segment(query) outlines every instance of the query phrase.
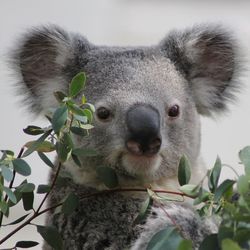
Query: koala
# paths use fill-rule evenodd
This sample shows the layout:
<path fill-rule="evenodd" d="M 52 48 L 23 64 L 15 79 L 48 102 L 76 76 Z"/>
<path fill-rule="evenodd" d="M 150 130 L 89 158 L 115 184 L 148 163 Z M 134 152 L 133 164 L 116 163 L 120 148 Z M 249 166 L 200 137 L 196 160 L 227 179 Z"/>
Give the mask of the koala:
<path fill-rule="evenodd" d="M 19 78 L 19 86 L 22 90 L 25 101 L 35 114 L 44 113 L 58 104 L 52 93 L 58 91 L 67 92 L 70 80 L 79 72 L 86 72 L 87 82 L 84 94 L 96 108 L 94 116 L 94 127 L 87 137 L 74 136 L 74 144 L 79 147 L 93 148 L 99 153 L 98 157 L 82 157 L 80 169 L 70 158 L 63 166 L 62 171 L 70 174 L 72 178 L 66 178 L 63 186 L 56 185 L 49 197 L 49 207 L 58 203 L 72 191 L 79 196 L 80 204 L 74 213 L 68 216 L 51 211 L 47 216 L 46 224 L 56 226 L 62 236 L 65 249 L 99 249 L 113 250 L 124 249 L 141 250 L 145 249 L 152 236 L 160 230 L 173 225 L 172 221 L 159 206 L 153 205 L 148 216 L 142 224 L 135 226 L 133 223 L 145 198 L 145 194 L 136 192 L 118 193 L 107 193 L 93 197 L 81 199 L 84 195 L 107 189 L 96 174 L 96 167 L 109 166 L 115 170 L 119 180 L 119 186 L 125 188 L 145 188 L 149 187 L 176 191 L 179 187 L 177 175 L 179 161 L 182 155 L 188 156 L 192 169 L 191 183 L 199 182 L 207 171 L 200 157 L 200 116 L 214 117 L 226 111 L 228 102 L 233 101 L 240 86 L 238 79 L 240 68 L 240 60 L 237 43 L 228 30 L 219 25 L 198 25 L 182 31 L 172 31 L 157 45 L 146 47 L 118 47 L 96 46 L 80 35 L 68 32 L 59 27 L 51 25 L 33 29 L 26 33 L 20 41 L 12 56 L 14 68 Z M 202 221 L 187 203 L 169 202 L 163 205 L 165 210 L 181 229 L 183 236 L 192 241 L 195 250 L 206 235 L 216 232 L 216 225 L 208 220 Z M 45 243 L 43 249 L 48 250 L 52 248 Z M 50 182 L 55 174 L 52 169 Z"/>

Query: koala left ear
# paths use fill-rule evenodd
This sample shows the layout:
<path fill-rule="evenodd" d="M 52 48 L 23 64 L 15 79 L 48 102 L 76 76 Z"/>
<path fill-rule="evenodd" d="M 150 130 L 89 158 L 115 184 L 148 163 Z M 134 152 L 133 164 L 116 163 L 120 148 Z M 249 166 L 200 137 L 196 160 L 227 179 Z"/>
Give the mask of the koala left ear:
<path fill-rule="evenodd" d="M 229 32 L 221 27 L 215 26 L 198 26 L 183 32 L 171 32 L 166 39 L 161 42 L 160 46 L 165 56 L 167 56 L 175 65 L 178 70 L 185 76 L 189 83 L 196 105 L 198 112 L 203 115 L 210 115 L 214 112 L 219 112 L 225 110 L 227 101 L 234 100 L 234 92 L 238 91 L 240 87 L 236 83 L 238 73 L 240 68 L 239 66 L 238 49 L 235 41 Z"/>

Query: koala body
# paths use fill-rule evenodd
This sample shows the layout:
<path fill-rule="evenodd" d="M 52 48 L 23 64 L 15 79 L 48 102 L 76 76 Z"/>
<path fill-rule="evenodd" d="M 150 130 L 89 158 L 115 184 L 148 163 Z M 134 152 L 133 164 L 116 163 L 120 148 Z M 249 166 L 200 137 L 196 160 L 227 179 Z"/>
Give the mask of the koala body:
<path fill-rule="evenodd" d="M 147 187 L 178 190 L 177 171 L 180 157 L 185 154 L 189 158 L 192 168 L 192 183 L 199 182 L 205 173 L 205 169 L 200 158 L 200 115 L 212 116 L 225 110 L 227 102 L 234 98 L 234 93 L 238 86 L 237 79 L 239 64 L 236 42 L 227 31 L 220 27 L 203 25 L 194 27 L 188 30 L 171 32 L 157 45 L 149 47 L 115 47 L 95 46 L 78 34 L 69 33 L 56 26 L 41 27 L 26 34 L 13 55 L 15 67 L 19 75 L 27 102 L 35 113 L 44 112 L 57 104 L 52 91 L 62 91 L 67 92 L 69 83 L 73 76 L 83 70 L 87 76 L 87 83 L 84 93 L 95 106 L 94 128 L 88 137 L 74 137 L 75 146 L 94 148 L 102 156 L 81 158 L 82 168 L 77 167 L 71 159 L 65 163 L 62 170 L 71 174 L 73 179 L 67 180 L 63 186 L 56 186 L 50 197 L 49 204 L 53 205 L 60 201 L 70 192 L 75 192 L 80 198 L 80 205 L 72 215 L 66 217 L 53 211 L 47 217 L 47 224 L 57 226 L 64 240 L 65 249 L 145 249 L 151 237 L 158 231 L 173 223 L 165 214 L 160 207 L 154 206 L 144 225 L 133 226 L 133 222 L 146 195 L 138 192 L 124 193 L 112 193 L 81 199 L 86 194 L 106 189 L 96 174 L 96 167 L 107 165 L 117 172 L 120 187 Z M 193 240 L 196 248 L 205 236 L 217 230 L 211 222 L 202 223 L 187 204 L 170 204 L 163 205 L 181 228 L 185 237 Z M 44 249 L 51 249 L 45 243 Z"/>

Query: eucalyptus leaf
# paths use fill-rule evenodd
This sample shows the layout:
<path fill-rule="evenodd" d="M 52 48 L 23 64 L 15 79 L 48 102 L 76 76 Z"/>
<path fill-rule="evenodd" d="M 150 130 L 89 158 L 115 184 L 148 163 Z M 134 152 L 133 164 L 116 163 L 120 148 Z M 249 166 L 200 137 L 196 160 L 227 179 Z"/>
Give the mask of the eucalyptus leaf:
<path fill-rule="evenodd" d="M 193 245 L 191 240 L 189 240 L 183 239 L 180 243 L 177 250 L 193 250 Z"/>
<path fill-rule="evenodd" d="M 79 199 L 74 193 L 70 193 L 66 199 L 63 203 L 62 208 L 62 212 L 67 215 L 69 215 L 73 212 L 74 212 L 77 207 L 78 207 L 79 203 Z"/>
<path fill-rule="evenodd" d="M 80 93 L 81 89 L 82 91 L 85 85 L 86 77 L 86 76 L 84 72 L 81 72 L 79 73 L 75 76 L 73 78 L 70 84 L 69 92 L 70 96 L 74 97 L 75 96 Z"/>
<path fill-rule="evenodd" d="M 87 109 L 85 109 L 83 110 L 85 115 L 88 119 L 89 123 L 91 123 L 93 119 L 93 115 L 91 110 Z"/>
<path fill-rule="evenodd" d="M 230 239 L 224 239 L 222 242 L 222 250 L 242 250 L 241 248 L 237 243 Z"/>
<path fill-rule="evenodd" d="M 199 248 L 199 250 L 220 250 L 217 234 L 210 234 L 212 235 L 208 235 L 202 242 Z"/>
<path fill-rule="evenodd" d="M 146 249 L 149 250 L 174 250 L 178 249 L 178 248 L 180 244 L 183 239 L 178 232 L 175 227 L 169 226 L 167 228 L 160 231 L 153 236 L 148 245 Z"/>
<path fill-rule="evenodd" d="M 15 246 L 15 247 L 24 248 L 30 248 L 38 245 L 40 243 L 33 241 L 18 241 Z"/>
<path fill-rule="evenodd" d="M 54 165 L 51 161 L 45 154 L 41 152 L 37 152 L 42 161 L 48 166 L 52 168 L 54 168 Z"/>
<path fill-rule="evenodd" d="M 55 93 L 54 91 L 54 95 L 58 102 L 61 103 L 62 103 L 67 96 L 67 95 L 60 91 L 56 91 Z"/>
<path fill-rule="evenodd" d="M 49 185 L 41 184 L 40 184 L 37 189 L 37 193 L 40 194 L 48 193 L 50 191 L 51 187 Z"/>
<path fill-rule="evenodd" d="M 55 145 L 48 141 L 44 141 L 40 143 L 39 144 L 36 149 L 37 152 L 44 152 L 46 153 L 51 152 L 55 150 Z M 28 142 L 24 145 L 28 148 L 32 147 L 32 145 L 33 145 L 35 141 L 32 141 Z"/>
<path fill-rule="evenodd" d="M 208 185 L 211 192 L 214 192 L 218 185 L 218 183 L 221 171 L 221 161 L 219 157 L 217 155 L 217 158 L 213 168 L 210 172 L 209 180 Z"/>
<path fill-rule="evenodd" d="M 58 157 L 61 162 L 64 162 L 68 160 L 71 154 L 71 150 L 68 146 L 68 145 L 65 144 L 60 142 L 57 142 L 56 145 L 56 150 Z"/>
<path fill-rule="evenodd" d="M 33 209 L 34 197 L 34 193 L 32 192 L 28 192 L 30 193 L 22 193 L 22 197 L 23 205 L 25 211 L 29 211 L 29 210 Z"/>
<path fill-rule="evenodd" d="M 53 249 L 58 250 L 62 250 L 63 248 L 63 243 L 62 238 L 58 231 L 55 227 L 49 226 L 37 226 L 37 230 L 38 232 L 43 238 Z"/>
<path fill-rule="evenodd" d="M 250 189 L 250 176 L 243 175 L 239 177 L 237 181 L 237 188 L 238 192 L 242 195 L 244 195 L 248 193 Z"/>
<path fill-rule="evenodd" d="M 62 106 L 58 108 L 57 108 L 52 117 L 52 127 L 54 131 L 54 132 L 58 134 L 60 130 L 64 125 L 67 119 L 68 115 L 68 111 L 67 106 L 64 105 Z"/>
<path fill-rule="evenodd" d="M 5 180 L 9 182 L 11 181 L 13 177 L 13 173 L 11 169 L 3 165 L 0 166 L 2 176 L 3 176 Z"/>
<path fill-rule="evenodd" d="M 24 193 L 26 193 L 33 192 L 35 188 L 35 185 L 32 183 L 25 183 L 21 185 L 18 187 L 19 192 Z"/>
<path fill-rule="evenodd" d="M 72 154 L 73 154 L 79 157 L 93 157 L 98 155 L 97 151 L 93 149 L 87 148 L 75 148 L 74 150 L 73 148 Z"/>
<path fill-rule="evenodd" d="M 35 141 L 30 146 L 24 153 L 22 156 L 22 158 L 27 156 L 34 152 L 45 139 L 49 136 L 52 131 L 53 130 L 49 130 L 47 131 L 40 137 Z"/>
<path fill-rule="evenodd" d="M 178 172 L 178 180 L 180 185 L 182 186 L 189 183 L 191 176 L 191 170 L 189 162 L 186 156 L 184 156 L 186 155 L 182 156 L 179 163 Z"/>
<path fill-rule="evenodd" d="M 224 194 L 234 185 L 235 181 L 234 180 L 230 180 L 228 179 L 224 181 L 223 181 L 215 191 L 214 196 L 214 201 L 217 202 L 221 199 Z"/>
<path fill-rule="evenodd" d="M 3 226 L 13 225 L 17 224 L 23 221 L 29 214 L 25 214 L 27 215 L 21 216 L 21 217 L 17 219 L 12 222 L 5 225 Z"/>
<path fill-rule="evenodd" d="M 43 129 L 40 127 L 31 125 L 31 126 L 26 127 L 28 128 L 23 129 L 24 133 L 31 135 L 36 135 L 43 134 L 45 132 L 44 129 Z"/>
<path fill-rule="evenodd" d="M 191 184 L 188 184 L 181 186 L 179 189 L 184 193 L 189 196 L 194 198 L 198 196 L 199 192 L 199 188 L 195 185 Z"/>
<path fill-rule="evenodd" d="M 87 134 L 85 130 L 82 128 L 73 126 L 73 127 L 70 128 L 71 132 L 77 135 L 81 136 L 85 136 Z"/>
<path fill-rule="evenodd" d="M 29 165 L 28 166 L 27 162 L 22 159 L 18 158 L 12 161 L 13 165 L 15 171 L 21 175 L 25 176 L 29 176 L 31 173 L 31 169 Z"/>
<path fill-rule="evenodd" d="M 15 203 L 13 204 L 17 203 L 17 200 L 15 195 L 11 189 L 7 187 L 6 188 L 4 185 L 3 190 L 7 195 L 10 200 L 11 200 L 11 202 Z"/>
<path fill-rule="evenodd" d="M 240 160 L 241 160 L 245 167 L 245 171 L 246 175 L 250 175 L 250 146 L 248 146 L 246 147 L 241 150 L 240 149 L 239 156 Z"/>
<path fill-rule="evenodd" d="M 153 200 L 149 195 L 146 200 L 143 203 L 140 209 L 139 213 L 135 219 L 133 223 L 135 225 L 140 223 L 146 218 L 150 211 L 150 209 L 153 203 Z"/>
<path fill-rule="evenodd" d="M 118 178 L 116 174 L 115 170 L 109 167 L 98 167 L 96 171 L 99 179 L 109 188 L 114 188 L 118 186 Z"/>
<path fill-rule="evenodd" d="M 7 203 L 3 200 L 1 201 L 0 202 L 0 212 L 1 212 L 6 216 L 8 216 L 9 207 Z"/>

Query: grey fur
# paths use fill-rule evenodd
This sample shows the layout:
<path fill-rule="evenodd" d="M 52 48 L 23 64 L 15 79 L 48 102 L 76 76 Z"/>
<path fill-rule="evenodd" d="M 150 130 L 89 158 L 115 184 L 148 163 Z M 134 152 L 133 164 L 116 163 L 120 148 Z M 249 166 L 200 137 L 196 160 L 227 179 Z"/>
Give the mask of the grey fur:
<path fill-rule="evenodd" d="M 221 27 L 211 26 L 198 26 L 182 32 L 172 32 L 158 45 L 150 47 L 115 47 L 95 46 L 77 34 L 72 34 L 54 26 L 36 29 L 26 34 L 13 54 L 12 59 L 22 82 L 33 110 L 45 112 L 56 104 L 53 94 L 55 90 L 67 90 L 70 79 L 81 70 L 87 73 L 87 85 L 84 93 L 95 106 L 109 108 L 113 118 L 106 122 L 101 122 L 96 116 L 94 123 L 95 127 L 87 138 L 75 137 L 75 144 L 79 146 L 95 148 L 103 157 L 81 159 L 82 167 L 78 168 L 71 160 L 64 165 L 64 170 L 72 175 L 73 180 L 68 180 L 63 187 L 56 187 L 50 199 L 50 204 L 54 204 L 62 199 L 72 190 L 80 196 L 86 193 L 106 189 L 96 175 L 95 168 L 104 165 L 108 165 L 116 170 L 121 187 L 145 187 L 162 188 L 175 190 L 179 187 L 177 179 L 177 168 L 180 157 L 184 154 L 189 157 L 193 169 L 192 183 L 200 180 L 204 173 L 204 169 L 200 156 L 200 114 L 209 115 L 224 110 L 228 101 L 233 100 L 234 92 L 240 88 L 237 79 L 239 64 L 236 43 L 229 33 Z M 53 224 L 58 227 L 63 236 L 66 249 L 122 249 L 131 247 L 133 249 L 144 249 L 151 236 L 164 227 L 171 225 L 171 221 L 155 206 L 144 225 L 133 227 L 132 223 L 144 198 L 143 194 L 132 193 L 128 194 L 110 194 L 87 199 L 81 199 L 79 209 L 69 217 L 52 213 L 47 217 L 47 224 Z M 134 104 L 147 104 L 158 111 L 160 119 L 161 149 L 155 157 L 135 157 L 124 147 L 129 128 L 126 122 L 126 113 Z M 192 239 L 196 247 L 204 236 L 216 230 L 212 222 L 202 223 L 188 205 L 166 204 L 165 209 L 172 215 L 183 230 L 185 237 Z M 175 119 L 171 119 L 167 114 L 169 108 L 175 104 L 180 105 L 180 115 Z M 44 249 L 50 249 L 46 244 Z"/>

